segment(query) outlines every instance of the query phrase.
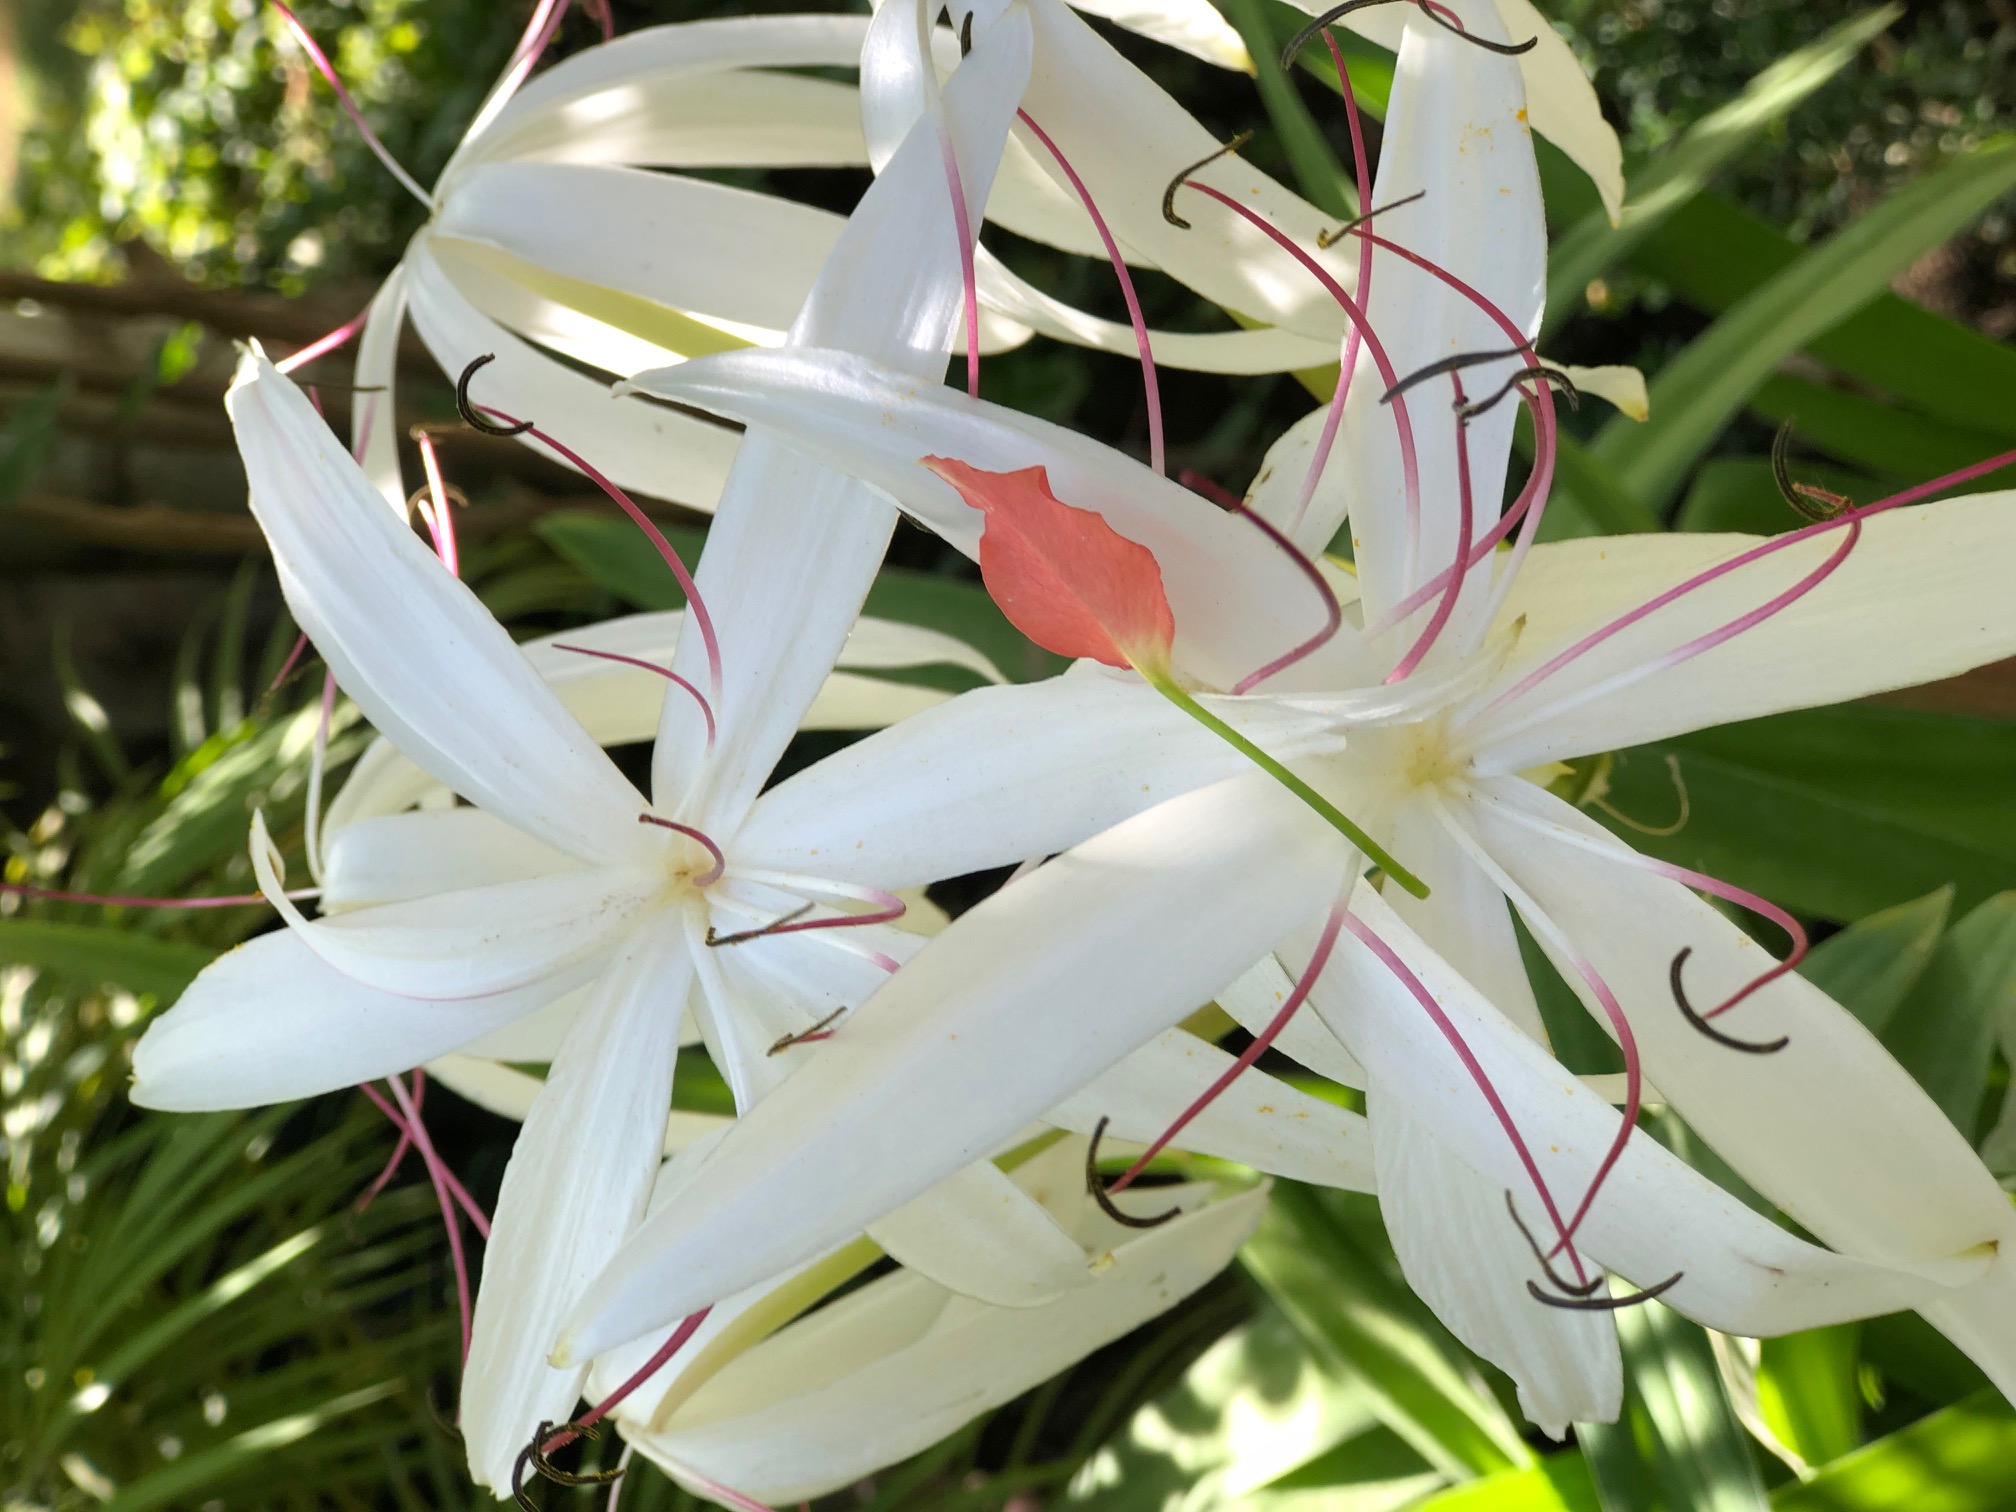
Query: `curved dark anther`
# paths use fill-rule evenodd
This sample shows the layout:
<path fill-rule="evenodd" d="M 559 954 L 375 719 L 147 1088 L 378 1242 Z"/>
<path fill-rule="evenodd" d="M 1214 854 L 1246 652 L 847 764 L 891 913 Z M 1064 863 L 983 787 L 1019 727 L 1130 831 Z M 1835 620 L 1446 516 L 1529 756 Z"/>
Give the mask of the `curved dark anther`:
<path fill-rule="evenodd" d="M 1664 1280 L 1627 1297 L 1566 1297 L 1551 1295 L 1530 1279 L 1526 1284 L 1530 1295 L 1542 1304 L 1564 1310 L 1596 1312 L 1613 1312 L 1654 1300 L 1683 1280 L 1684 1272 L 1677 1272 Z"/>
<path fill-rule="evenodd" d="M 1682 948 L 1674 957 L 1670 970 L 1670 986 L 1677 1005 L 1689 1025 L 1714 1043 L 1739 1052 L 1759 1055 L 1775 1053 L 1789 1045 L 1789 1034 L 1767 1043 L 1750 1042 L 1728 1035 L 1717 1028 L 1691 1006 L 1683 987 L 1683 968 L 1692 951 L 1692 946 Z"/>
<path fill-rule="evenodd" d="M 960 27 L 959 36 L 962 59 L 970 54 L 972 49 L 972 36 L 974 13 L 969 10 Z"/>
<path fill-rule="evenodd" d="M 794 1045 L 821 1038 L 826 1038 L 828 1029 L 849 1010 L 843 1005 L 830 1013 L 809 1028 L 781 1036 L 767 1049 L 766 1056 L 774 1056 Z"/>
<path fill-rule="evenodd" d="M 1180 1216 L 1181 1208 L 1173 1208 L 1152 1217 L 1140 1217 L 1126 1213 L 1115 1205 L 1097 1169 L 1099 1147 L 1110 1120 L 1103 1115 L 1097 1122 L 1088 1144 L 1085 1171 L 1087 1191 L 1104 1214 L 1116 1222 L 1129 1228 L 1148 1229 L 1157 1227 Z"/>
<path fill-rule="evenodd" d="M 622 1467 L 596 1472 L 569 1472 L 552 1465 L 547 1446 L 557 1439 L 556 1448 L 579 1439 L 596 1439 L 600 1437 L 598 1430 L 585 1424 L 557 1424 L 542 1420 L 529 1444 L 519 1452 L 513 1468 L 511 1483 L 512 1498 L 527 1512 L 541 1512 L 524 1485 L 528 1470 L 555 1484 L 572 1487 L 606 1484 L 619 1480 L 625 1473 Z"/>
<path fill-rule="evenodd" d="M 1539 37 L 1531 37 L 1520 43 L 1502 43 L 1483 38 L 1469 32 L 1458 22 L 1442 14 L 1434 5 L 1423 0 L 1419 7 L 1429 19 L 1472 44 L 1501 56 L 1520 56 L 1536 47 Z"/>
<path fill-rule="evenodd" d="M 1250 129 L 1239 133 L 1212 153 L 1180 170 L 1170 181 L 1165 190 L 1162 202 L 1162 213 L 1167 222 L 1181 229 L 1192 229 L 1191 224 L 1175 212 L 1174 195 L 1192 176 L 1222 157 L 1235 154 L 1251 140 L 1254 134 Z"/>
<path fill-rule="evenodd" d="M 767 924 L 725 935 L 717 935 L 711 924 L 705 935 L 705 944 L 710 947 L 731 946 L 766 936 L 810 913 L 816 905 L 809 900 L 797 908 Z"/>
<path fill-rule="evenodd" d="M 1789 449 L 1796 417 L 1788 416 L 1778 429 L 1771 448 L 1771 465 L 1775 483 L 1786 504 L 1806 519 L 1821 523 L 1837 518 L 1853 505 L 1853 501 L 1843 494 L 1794 480 L 1789 471 Z"/>
<path fill-rule="evenodd" d="M 1556 1272 L 1547 1253 L 1539 1243 L 1518 1211 L 1512 1192 L 1507 1188 L 1505 1195 L 1507 1211 L 1518 1231 L 1528 1244 L 1549 1282 L 1562 1292 L 1574 1297 L 1587 1297 L 1594 1293 L 1604 1282 L 1601 1274 L 1584 1283 L 1570 1283 Z"/>
<path fill-rule="evenodd" d="M 1557 368 L 1542 364 L 1524 369 L 1507 379 L 1500 389 L 1487 398 L 1458 406 L 1458 417 L 1466 421 L 1474 419 L 1493 408 L 1516 389 L 1524 395 L 1523 384 L 1532 378 L 1549 383 L 1563 393 L 1571 409 L 1580 410 L 1580 391 L 1566 373 Z"/>
<path fill-rule="evenodd" d="M 1422 190 L 1383 206 L 1377 206 L 1348 220 L 1332 231 L 1318 233 L 1316 240 L 1319 249 L 1327 249 L 1358 228 L 1377 217 L 1425 198 L 1426 191 Z"/>
<path fill-rule="evenodd" d="M 1381 4 L 1396 3 L 1396 0 L 1345 0 L 1309 22 L 1284 45 L 1281 56 L 1281 64 L 1284 69 L 1292 67 L 1296 58 L 1305 46 L 1322 31 L 1348 14 Z"/>
<path fill-rule="evenodd" d="M 1530 355 L 1533 343 L 1527 341 L 1510 348 L 1454 354 L 1431 363 L 1401 378 L 1381 396 L 1381 403 L 1388 403 L 1430 379 L 1458 372 L 1469 367 L 1495 361 Z M 1530 366 L 1520 374 L 1536 371 Z"/>
<path fill-rule="evenodd" d="M 472 378 L 478 370 L 495 360 L 495 353 L 475 357 L 461 372 L 456 383 L 456 408 L 463 422 L 470 427 L 485 434 L 508 437 L 523 434 L 533 428 L 533 422 L 528 420 L 509 426 L 499 424 L 484 417 L 470 399 L 469 390 Z"/>
<path fill-rule="evenodd" d="M 465 1437 L 458 1425 L 444 1412 L 435 1395 L 434 1387 L 430 1384 L 423 1394 L 423 1401 L 428 1415 L 436 1427 L 446 1436 L 459 1442 Z"/>

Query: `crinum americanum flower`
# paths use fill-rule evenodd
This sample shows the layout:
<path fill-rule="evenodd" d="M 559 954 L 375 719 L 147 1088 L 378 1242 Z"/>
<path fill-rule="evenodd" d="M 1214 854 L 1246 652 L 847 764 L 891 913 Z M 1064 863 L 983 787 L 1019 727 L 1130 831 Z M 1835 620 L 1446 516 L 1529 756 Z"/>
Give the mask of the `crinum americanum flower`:
<path fill-rule="evenodd" d="M 562 1350 L 596 1350 L 695 1306 L 904 1198 L 1266 958 L 1225 1001 L 1257 1035 L 1366 1088 L 1385 1216 L 1410 1279 L 1459 1335 L 1517 1379 L 1527 1412 L 1546 1428 L 1614 1416 L 1622 1387 L 1605 1267 L 1715 1328 L 1756 1335 L 1914 1305 L 2015 1392 L 2010 1206 L 1964 1138 L 1856 1020 L 1792 971 L 1805 944 L 1791 916 L 1739 888 L 1638 854 L 1545 789 L 1554 764 L 1693 729 L 1940 678 L 2016 652 L 2016 523 L 2002 494 L 1903 508 L 2007 463 L 2007 457 L 1769 540 L 1692 534 L 1533 544 L 1552 473 L 1555 421 L 1549 371 L 1531 353 L 1544 287 L 1545 238 L 1519 68 L 1492 6 L 1408 7 L 1371 220 L 1349 229 L 1359 263 L 1355 292 L 1211 165 L 1149 152 L 1128 164 L 1208 246 L 1229 217 L 1281 249 L 1275 273 L 1326 291 L 1350 317 L 1339 395 L 1274 447 L 1239 518 L 1084 437 L 836 353 L 734 353 L 647 376 L 647 391 L 788 433 L 796 446 L 873 484 L 980 562 L 1004 608 L 1053 647 L 1105 662 L 1026 695 L 1076 711 L 1074 681 L 1100 679 L 1213 719 L 1256 704 L 1327 710 L 1349 740 L 1326 754 L 1249 753 L 1271 772 L 1194 785 L 1135 747 L 1141 812 L 1047 864 L 960 920 L 857 1012 L 826 1053 L 730 1134 L 670 1211 L 630 1242 L 567 1322 Z M 1625 1055 L 1621 1116 L 1552 1059 L 1513 928 L 1515 913 Z M 1835 1252 L 1793 1240 L 1633 1131 L 1648 1083 L 1748 1182 Z M 1776 964 L 1701 893 L 1785 923 L 1795 950 Z M 1537 461 L 1500 516 L 1516 397 L 1533 411 Z M 886 739 L 962 741 L 959 702 Z M 1311 562 L 1349 512 L 1355 573 Z M 798 792 L 808 812 L 848 790 L 839 764 Z M 788 1130 L 808 1118 L 827 1130 L 816 1151 L 793 1150 Z M 1294 982 L 1321 1028 L 1276 1015 Z M 1051 727 L 1033 716 L 1022 749 L 1037 762 Z M 837 828 L 816 836 L 820 849 L 878 842 Z M 836 1173 L 865 1165 L 877 1180 L 842 1189 Z M 1371 858 L 1387 873 L 1377 890 L 1356 879 Z"/>

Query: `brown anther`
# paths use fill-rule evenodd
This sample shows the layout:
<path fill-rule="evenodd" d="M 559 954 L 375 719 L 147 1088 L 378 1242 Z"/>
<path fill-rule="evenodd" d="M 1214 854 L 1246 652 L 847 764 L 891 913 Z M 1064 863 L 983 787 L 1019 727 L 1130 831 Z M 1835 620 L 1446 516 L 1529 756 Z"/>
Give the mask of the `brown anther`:
<path fill-rule="evenodd" d="M 1520 43 L 1501 43 L 1480 37 L 1467 31 L 1459 22 L 1445 15 L 1429 0 L 1419 0 L 1419 7 L 1431 21 L 1476 46 L 1502 56 L 1521 56 L 1538 46 L 1538 36 L 1531 37 Z"/>
<path fill-rule="evenodd" d="M 812 911 L 815 905 L 812 901 L 807 901 L 792 911 L 766 924 L 726 935 L 718 935 L 710 924 L 705 936 L 705 944 L 710 947 L 725 947 L 764 937 L 803 917 Z"/>
<path fill-rule="evenodd" d="M 1165 190 L 1162 202 L 1162 211 L 1165 221 L 1181 229 L 1190 230 L 1192 224 L 1176 213 L 1174 206 L 1174 195 L 1192 176 L 1222 157 L 1235 154 L 1251 140 L 1254 134 L 1251 130 L 1241 132 L 1210 154 L 1184 168 L 1171 179 Z"/>
<path fill-rule="evenodd" d="M 970 9 L 961 23 L 959 35 L 962 58 L 969 56 L 972 50 L 972 37 L 974 14 Z"/>
<path fill-rule="evenodd" d="M 1789 449 L 1796 417 L 1788 416 L 1778 429 L 1771 448 L 1771 463 L 1774 480 L 1784 501 L 1801 516 L 1817 524 L 1837 518 L 1853 506 L 1853 501 L 1843 494 L 1792 479 L 1789 468 Z"/>
<path fill-rule="evenodd" d="M 1526 1284 L 1530 1295 L 1542 1304 L 1563 1310 L 1597 1312 L 1614 1312 L 1655 1300 L 1683 1280 L 1684 1272 L 1677 1272 L 1661 1282 L 1626 1297 L 1566 1296 L 1551 1295 L 1530 1279 Z"/>
<path fill-rule="evenodd" d="M 1374 218 L 1425 198 L 1426 191 L 1422 190 L 1386 205 L 1374 207 L 1346 221 L 1333 231 L 1319 232 L 1316 238 L 1317 247 L 1326 250 L 1351 233 Z"/>
<path fill-rule="evenodd" d="M 1458 417 L 1465 422 L 1474 419 L 1493 408 L 1516 389 L 1524 396 L 1526 392 L 1523 386 L 1528 380 L 1537 380 L 1551 384 L 1562 393 L 1573 410 L 1579 410 L 1580 398 L 1579 391 L 1566 373 L 1559 369 L 1542 364 L 1528 367 L 1514 374 L 1493 394 L 1485 399 L 1456 406 Z"/>
<path fill-rule="evenodd" d="M 1576 1297 L 1586 1297 L 1594 1293 L 1603 1283 L 1603 1277 L 1599 1275 L 1584 1283 L 1571 1283 L 1559 1275 L 1553 1268 L 1550 1257 L 1537 1240 L 1519 1213 L 1511 1190 L 1507 1189 L 1504 1194 L 1508 1213 L 1519 1232 L 1528 1244 L 1549 1282 L 1561 1292 Z"/>
<path fill-rule="evenodd" d="M 1085 1170 L 1087 1191 L 1104 1214 L 1121 1225 L 1137 1229 L 1152 1229 L 1181 1216 L 1181 1208 L 1172 1208 L 1151 1218 L 1127 1214 L 1114 1203 L 1097 1168 L 1099 1146 L 1110 1121 L 1104 1115 L 1098 1119 L 1088 1144 Z"/>
<path fill-rule="evenodd" d="M 556 1449 L 580 1439 L 599 1439 L 599 1431 L 591 1426 L 575 1423 L 557 1424 L 542 1420 L 529 1444 L 519 1452 L 512 1471 L 511 1493 L 517 1504 L 528 1512 L 540 1512 L 537 1503 L 531 1500 L 525 1486 L 526 1470 L 535 1471 L 541 1478 L 563 1486 L 575 1487 L 612 1483 L 626 1472 L 620 1467 L 605 1471 L 581 1473 L 564 1471 L 553 1465 L 548 1455 Z"/>
<path fill-rule="evenodd" d="M 795 1045 L 811 1041 L 830 1037 L 826 1031 L 848 1011 L 846 1005 L 834 1010 L 809 1028 L 781 1036 L 766 1050 L 766 1056 L 774 1056 Z"/>
<path fill-rule="evenodd" d="M 1388 403 L 1432 378 L 1457 373 L 1468 367 L 1530 355 L 1533 343 L 1525 341 L 1514 347 L 1454 354 L 1426 365 L 1399 379 L 1381 396 L 1381 403 Z M 1521 370 L 1522 375 L 1536 370 L 1530 366 Z"/>
<path fill-rule="evenodd" d="M 1681 949 L 1674 958 L 1670 970 L 1670 986 L 1678 1008 L 1690 1026 L 1715 1043 L 1729 1049 L 1756 1055 L 1772 1054 L 1782 1050 L 1789 1044 L 1789 1034 L 1767 1043 L 1751 1042 L 1731 1036 L 1719 1030 L 1691 1006 L 1683 987 L 1683 967 L 1693 948 L 1689 946 Z"/>
<path fill-rule="evenodd" d="M 469 389 L 474 373 L 495 360 L 495 353 L 478 356 L 462 370 L 456 381 L 456 408 L 463 422 L 471 428 L 488 435 L 508 437 L 522 434 L 533 429 L 533 422 L 528 420 L 511 425 L 499 424 L 484 417 L 469 396 Z"/>
<path fill-rule="evenodd" d="M 1315 18 L 1294 35 L 1284 47 L 1281 58 L 1283 68 L 1291 67 L 1298 54 L 1317 34 L 1343 17 L 1356 11 L 1397 0 L 1346 0 Z M 1474 45 L 1504 56 L 1520 56 L 1538 45 L 1537 36 L 1516 44 L 1495 42 L 1470 33 L 1457 21 L 1443 14 L 1433 0 L 1411 0 L 1430 20 Z"/>

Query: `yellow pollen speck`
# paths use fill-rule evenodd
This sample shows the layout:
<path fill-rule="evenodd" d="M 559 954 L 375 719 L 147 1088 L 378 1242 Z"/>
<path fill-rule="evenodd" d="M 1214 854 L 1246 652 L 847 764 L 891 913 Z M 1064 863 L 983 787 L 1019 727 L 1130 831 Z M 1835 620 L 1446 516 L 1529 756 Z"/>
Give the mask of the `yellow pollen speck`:
<path fill-rule="evenodd" d="M 1528 112 L 1526 108 L 1522 106 L 1516 113 L 1516 119 L 1523 123 L 1528 120 Z"/>
<path fill-rule="evenodd" d="M 1256 1111 L 1260 1114 L 1265 1115 L 1274 1113 L 1275 1109 L 1273 1105 L 1260 1105 Z"/>

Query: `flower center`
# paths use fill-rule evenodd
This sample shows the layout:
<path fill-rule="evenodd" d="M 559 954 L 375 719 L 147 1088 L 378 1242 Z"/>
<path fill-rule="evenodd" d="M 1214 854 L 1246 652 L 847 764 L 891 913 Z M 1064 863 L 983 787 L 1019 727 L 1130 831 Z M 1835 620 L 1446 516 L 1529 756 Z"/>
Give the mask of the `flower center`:
<path fill-rule="evenodd" d="M 674 894 L 703 891 L 721 878 L 725 870 L 725 857 L 720 847 L 699 829 L 648 813 L 640 813 L 638 822 L 672 832 L 663 859 Z"/>

